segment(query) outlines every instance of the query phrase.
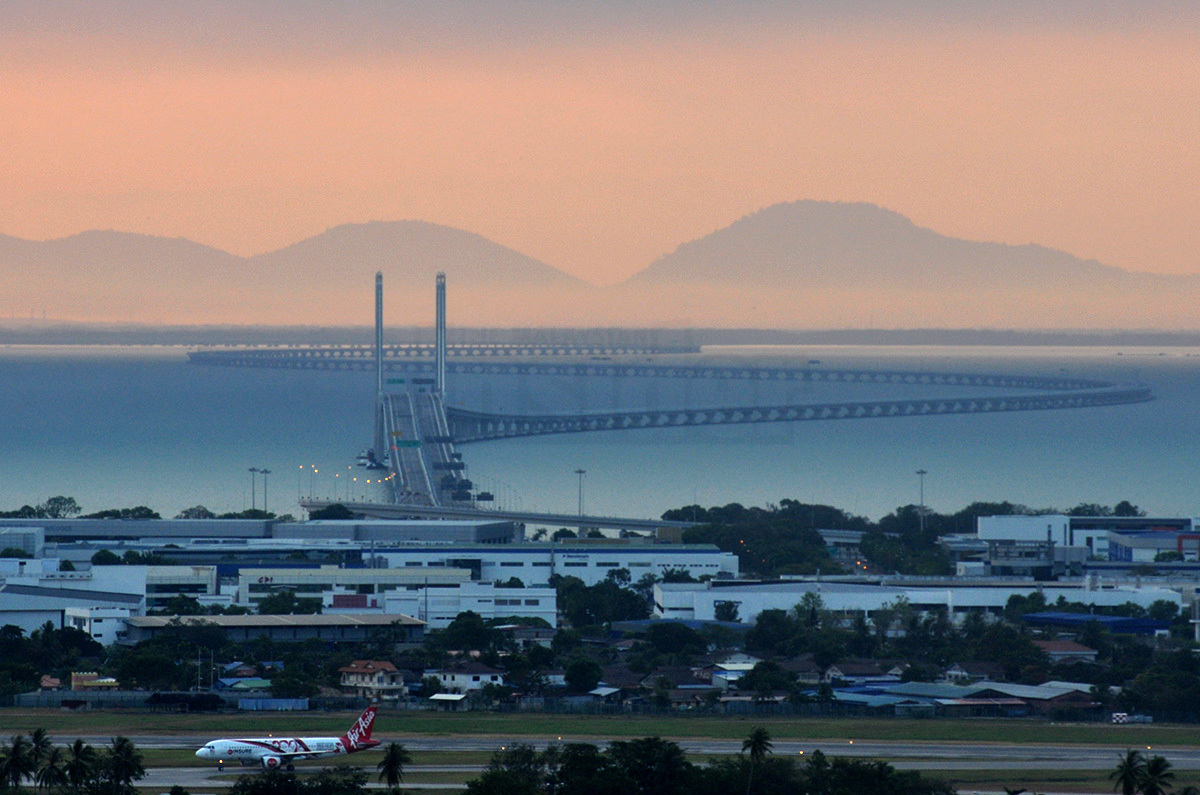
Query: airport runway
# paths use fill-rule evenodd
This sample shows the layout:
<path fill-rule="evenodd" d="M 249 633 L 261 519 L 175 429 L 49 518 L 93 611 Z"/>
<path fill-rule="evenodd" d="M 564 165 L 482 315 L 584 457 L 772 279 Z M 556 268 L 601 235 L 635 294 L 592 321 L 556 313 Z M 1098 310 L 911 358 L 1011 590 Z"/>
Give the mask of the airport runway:
<path fill-rule="evenodd" d="M 957 769 L 991 769 L 1003 767 L 1034 769 L 1104 769 L 1112 767 L 1127 746 L 1030 744 L 1024 745 L 981 743 L 862 741 L 773 741 L 774 754 L 797 756 L 819 749 L 828 755 L 876 758 L 891 762 L 899 768 L 952 770 Z M 546 738 L 479 736 L 434 737 L 413 736 L 376 737 L 386 743 L 397 740 L 411 751 L 494 751 L 515 743 L 527 743 L 541 749 L 552 743 L 583 742 L 605 745 L 609 738 Z M 128 735 L 135 744 L 144 748 L 194 749 L 215 738 L 209 735 Z M 690 754 L 701 756 L 738 754 L 741 750 L 741 740 L 685 739 L 674 740 Z M 1200 770 L 1200 747 L 1140 747 L 1144 752 L 1166 756 L 1177 770 Z M 84 736 L 83 740 L 95 745 L 105 745 L 112 739 L 107 736 Z M 68 743 L 75 738 L 64 736 L 54 738 L 58 743 Z"/>
<path fill-rule="evenodd" d="M 830 756 L 882 759 L 902 770 L 932 771 L 981 770 L 1111 770 L 1127 748 L 1122 746 L 961 743 L 855 741 L 827 742 L 775 741 L 774 756 L 801 757 L 819 749 Z M 515 743 L 527 743 L 543 749 L 548 744 L 575 741 L 605 745 L 606 738 L 540 738 L 392 736 L 378 738 L 385 742 L 398 741 L 411 751 L 495 751 Z M 239 773 L 257 771 L 255 767 L 228 766 L 223 773 L 198 761 L 196 766 L 152 769 L 140 786 L 166 790 L 177 783 L 191 790 L 227 787 Z M 675 741 L 694 757 L 738 754 L 741 750 L 741 740 L 681 739 Z M 1139 748 L 1147 753 L 1164 755 L 1178 771 L 1200 771 L 1200 747 L 1162 747 Z M 129 738 L 143 748 L 197 748 L 213 736 L 169 736 L 134 735 Z M 469 774 L 482 771 L 481 765 L 408 766 L 408 773 L 456 772 Z M 373 771 L 379 755 L 367 752 L 357 759 L 368 772 Z M 110 738 L 98 736 L 82 738 L 95 745 L 106 745 Z M 459 785 L 419 785 L 425 788 L 459 789 Z M 307 762 L 302 768 L 311 770 L 316 765 Z M 75 738 L 58 737 L 56 741 L 65 742 Z"/>

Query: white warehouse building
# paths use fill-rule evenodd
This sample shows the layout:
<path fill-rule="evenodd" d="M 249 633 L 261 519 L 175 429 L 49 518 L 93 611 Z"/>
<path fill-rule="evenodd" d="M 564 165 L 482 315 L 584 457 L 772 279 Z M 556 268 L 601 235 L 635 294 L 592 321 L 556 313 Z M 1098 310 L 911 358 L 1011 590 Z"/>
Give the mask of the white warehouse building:
<path fill-rule="evenodd" d="M 648 573 L 660 577 L 668 570 L 684 570 L 697 579 L 703 576 L 720 579 L 735 579 L 739 572 L 739 561 L 734 553 L 720 551 L 715 545 L 632 543 L 617 541 L 599 541 L 594 543 L 534 543 L 499 545 L 419 545 L 394 547 L 375 551 L 375 557 L 385 559 L 389 567 L 401 569 L 437 568 L 449 567 L 470 569 L 472 580 L 486 582 L 506 582 L 515 577 L 527 586 L 548 584 L 551 575 L 574 576 L 590 586 L 604 581 L 611 571 L 627 569 L 635 583 Z"/>
<path fill-rule="evenodd" d="M 457 588 L 422 588 L 418 590 L 388 593 L 384 598 L 384 612 L 408 615 L 426 622 L 430 629 L 444 629 L 462 612 L 473 611 L 486 620 L 515 616 L 523 619 L 536 618 L 544 620 L 553 628 L 557 628 L 557 596 L 554 587 L 501 588 L 491 583 L 463 583 Z"/>
<path fill-rule="evenodd" d="M 943 608 L 958 622 L 969 612 L 1000 613 L 1013 594 L 1027 596 L 1040 591 L 1050 606 L 1062 595 L 1067 601 L 1109 607 L 1131 602 L 1145 608 L 1160 600 L 1168 601 L 1182 608 L 1184 601 L 1180 591 L 1158 586 L 1095 586 L 1060 584 L 948 585 L 944 587 L 888 585 L 856 583 L 799 581 L 778 582 L 714 587 L 712 583 L 659 583 L 654 588 L 654 617 L 694 620 L 715 620 L 717 605 L 730 602 L 737 607 L 738 621 L 751 624 L 762 611 L 774 609 L 791 610 L 808 592 L 819 595 L 826 608 L 834 612 L 869 613 L 906 602 L 919 612 Z"/>

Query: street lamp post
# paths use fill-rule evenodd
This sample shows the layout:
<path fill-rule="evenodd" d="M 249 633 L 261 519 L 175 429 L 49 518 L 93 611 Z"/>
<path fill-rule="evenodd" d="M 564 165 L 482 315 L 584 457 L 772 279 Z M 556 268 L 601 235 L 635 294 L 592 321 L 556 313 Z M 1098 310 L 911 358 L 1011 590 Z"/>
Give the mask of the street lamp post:
<path fill-rule="evenodd" d="M 574 471 L 578 478 L 578 515 L 582 518 L 584 510 L 584 502 L 583 481 L 586 470 L 581 468 Z"/>
<path fill-rule="evenodd" d="M 923 537 L 925 529 L 925 512 L 924 489 L 923 485 L 925 475 L 929 473 L 923 469 L 915 471 L 919 478 L 919 528 Z"/>
<path fill-rule="evenodd" d="M 272 471 L 262 467 L 259 471 L 262 475 L 264 480 L 264 507 L 263 509 L 264 513 L 268 511 L 268 492 L 267 477 Z"/>
<path fill-rule="evenodd" d="M 248 470 L 251 475 L 252 493 L 252 503 L 251 510 L 256 510 L 256 475 L 260 470 L 256 467 L 250 467 Z"/>

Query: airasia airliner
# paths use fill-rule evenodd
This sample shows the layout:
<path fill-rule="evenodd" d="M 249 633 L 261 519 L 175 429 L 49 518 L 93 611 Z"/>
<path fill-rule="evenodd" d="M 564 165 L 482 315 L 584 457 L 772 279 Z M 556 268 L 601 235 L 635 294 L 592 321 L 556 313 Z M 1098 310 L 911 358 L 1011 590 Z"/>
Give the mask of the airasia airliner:
<path fill-rule="evenodd" d="M 227 761 L 235 761 L 242 765 L 253 764 L 256 760 L 267 770 L 284 768 L 294 770 L 293 761 L 353 753 L 378 746 L 381 742 L 370 738 L 377 711 L 377 706 L 369 706 L 346 733 L 340 737 L 251 738 L 237 739 L 218 739 L 209 742 L 195 752 L 200 759 L 217 760 L 221 770 Z"/>

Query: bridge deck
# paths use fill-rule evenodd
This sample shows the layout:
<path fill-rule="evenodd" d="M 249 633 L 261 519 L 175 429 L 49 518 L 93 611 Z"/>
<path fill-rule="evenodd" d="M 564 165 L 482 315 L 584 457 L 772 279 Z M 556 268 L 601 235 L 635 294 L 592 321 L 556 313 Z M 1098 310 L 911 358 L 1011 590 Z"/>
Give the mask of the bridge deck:
<path fill-rule="evenodd" d="M 578 527 L 641 531 L 654 531 L 660 528 L 685 528 L 695 526 L 692 522 L 638 518 L 499 510 L 482 510 L 469 506 L 450 506 L 404 505 L 368 502 L 342 503 L 355 514 L 378 519 L 449 519 L 511 521 L 521 522 L 528 525 L 543 525 L 553 527 Z M 330 500 L 302 499 L 300 504 L 307 511 L 319 510 L 333 504 Z"/>
<path fill-rule="evenodd" d="M 1106 385 L 1097 388 L 1017 395 L 844 402 L 832 403 L 673 409 L 563 414 L 521 415 L 500 414 L 452 408 L 446 412 L 454 438 L 459 443 L 544 434 L 728 424 L 876 418 L 1085 408 L 1143 402 L 1155 399 L 1150 389 L 1140 385 L 1116 387 Z"/>

